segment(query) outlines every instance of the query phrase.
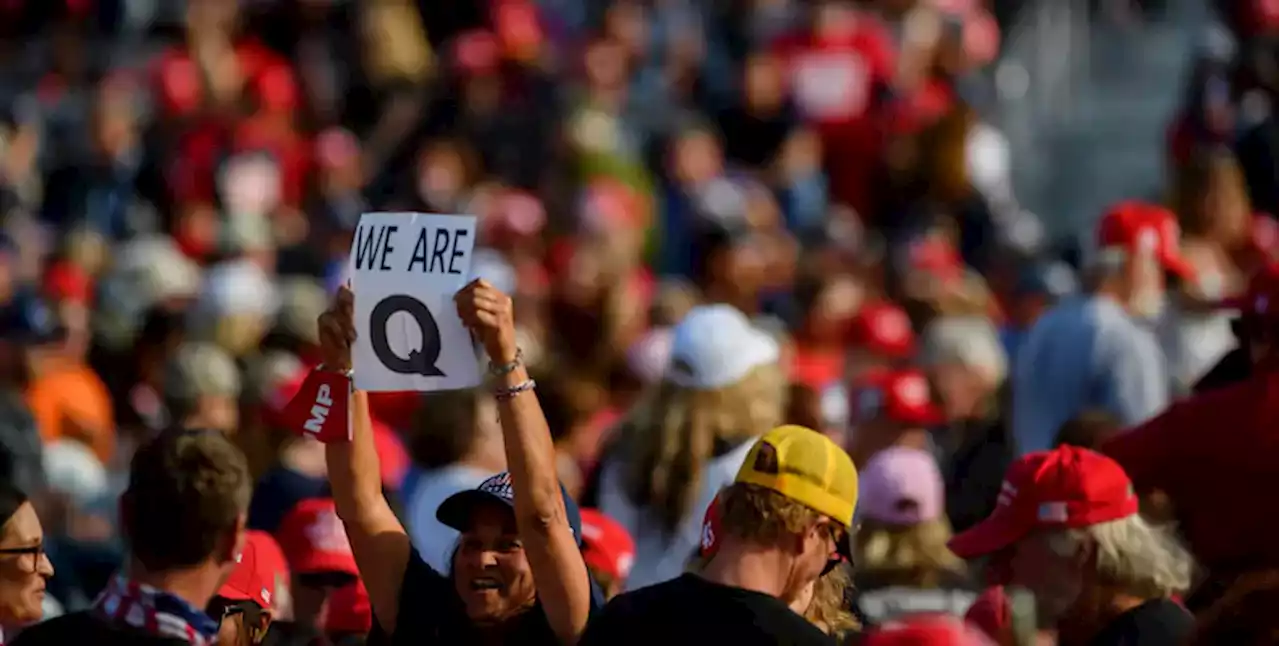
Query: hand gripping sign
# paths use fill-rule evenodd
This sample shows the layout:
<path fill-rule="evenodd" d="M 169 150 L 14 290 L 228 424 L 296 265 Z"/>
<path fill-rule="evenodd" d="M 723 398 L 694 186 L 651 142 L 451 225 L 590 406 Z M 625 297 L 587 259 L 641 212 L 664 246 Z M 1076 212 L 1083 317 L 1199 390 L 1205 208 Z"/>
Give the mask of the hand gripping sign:
<path fill-rule="evenodd" d="M 452 298 L 468 281 L 475 234 L 475 218 L 466 216 L 390 213 L 363 214 L 356 231 L 351 254 L 352 281 L 357 339 L 352 349 L 356 387 L 370 392 L 451 390 L 479 384 L 479 370 L 472 342 L 456 313 Z"/>
<path fill-rule="evenodd" d="M 479 368 L 470 335 L 456 314 L 453 297 L 468 281 L 475 234 L 475 217 L 409 213 L 364 213 L 357 227 L 350 258 L 356 337 L 352 350 L 355 387 L 369 392 L 432 391 L 472 387 L 480 382 Z M 350 440 L 349 405 L 351 382 L 343 373 L 313 370 L 284 409 L 284 419 L 293 431 L 327 442 Z"/>

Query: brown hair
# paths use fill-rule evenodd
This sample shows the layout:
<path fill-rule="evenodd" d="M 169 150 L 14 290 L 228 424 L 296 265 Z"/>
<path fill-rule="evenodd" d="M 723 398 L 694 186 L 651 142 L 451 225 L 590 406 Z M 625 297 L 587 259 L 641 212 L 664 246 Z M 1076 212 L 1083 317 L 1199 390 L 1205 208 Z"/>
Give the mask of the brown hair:
<path fill-rule="evenodd" d="M 1066 445 L 1092 449 L 1096 449 L 1101 443 L 1121 429 L 1119 421 L 1110 413 L 1100 410 L 1085 410 L 1069 420 L 1059 430 L 1055 440 L 1056 447 Z"/>
<path fill-rule="evenodd" d="M 919 171 L 924 184 L 935 199 L 950 204 L 963 200 L 971 190 L 966 159 L 969 132 L 977 120 L 976 115 L 968 106 L 961 104 L 924 131 L 920 137 L 920 160 Z"/>
<path fill-rule="evenodd" d="M 860 624 L 855 615 L 851 612 L 846 594 L 853 586 L 849 568 L 843 566 L 834 568 L 816 580 L 812 598 L 804 614 L 805 618 L 830 635 L 842 636 L 859 628 Z"/>
<path fill-rule="evenodd" d="M 1214 190 L 1226 190 L 1248 204 L 1248 192 L 1246 182 L 1238 161 L 1232 153 L 1223 148 L 1199 153 L 1177 169 L 1174 187 L 1174 208 L 1179 220 L 1179 225 L 1186 234 L 1192 236 L 1208 235 L 1218 223 L 1207 201 Z"/>
<path fill-rule="evenodd" d="M 745 483 L 734 483 L 720 493 L 721 533 L 764 547 L 780 547 L 788 538 L 802 534 L 822 517 L 818 512 L 773 490 L 757 485 Z"/>
<path fill-rule="evenodd" d="M 692 508 L 700 486 L 703 467 L 714 455 L 716 441 L 741 442 L 763 434 L 780 422 L 785 392 L 781 370 L 774 364 L 758 367 L 737 383 L 717 390 L 693 390 L 665 381 L 646 399 L 638 404 L 620 426 L 621 436 L 634 457 L 626 476 L 626 488 L 632 501 L 654 515 L 664 530 L 672 534 Z"/>
<path fill-rule="evenodd" d="M 234 529 L 248 508 L 252 485 L 244 455 L 224 434 L 214 431 L 174 431 L 163 432 L 139 448 L 131 460 L 129 485 L 121 498 L 123 527 L 132 555 L 150 570 L 161 572 L 193 567 L 210 558 L 228 532 Z"/>

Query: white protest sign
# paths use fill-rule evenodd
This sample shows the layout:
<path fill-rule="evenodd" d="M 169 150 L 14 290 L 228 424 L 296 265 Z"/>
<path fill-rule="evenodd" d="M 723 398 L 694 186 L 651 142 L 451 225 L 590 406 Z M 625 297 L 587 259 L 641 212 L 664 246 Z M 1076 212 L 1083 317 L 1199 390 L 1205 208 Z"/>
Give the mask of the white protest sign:
<path fill-rule="evenodd" d="M 352 350 L 355 386 L 366 391 L 436 391 L 471 387 L 481 383 L 478 362 L 470 335 L 458 317 L 452 297 L 468 282 L 475 238 L 475 217 L 413 213 L 365 213 L 361 217 L 354 236 L 349 263 L 354 297 L 354 315 L 357 338 Z"/>

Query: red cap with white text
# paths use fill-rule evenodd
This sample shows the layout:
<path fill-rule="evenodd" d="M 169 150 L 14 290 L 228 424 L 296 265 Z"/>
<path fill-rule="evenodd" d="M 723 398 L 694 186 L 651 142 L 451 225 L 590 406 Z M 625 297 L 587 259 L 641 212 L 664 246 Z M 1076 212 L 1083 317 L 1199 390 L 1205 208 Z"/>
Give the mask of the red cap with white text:
<path fill-rule="evenodd" d="M 337 573 L 358 576 L 358 571 L 353 553 L 343 525 L 337 514 L 333 499 L 315 498 L 300 501 L 283 519 L 276 535 L 294 573 L 303 574 Z"/>
<path fill-rule="evenodd" d="M 952 538 L 948 546 L 958 557 L 970 559 L 1000 551 L 1039 527 L 1083 528 L 1127 517 L 1138 513 L 1138 500 L 1130 480 L 1119 464 L 1110 458 L 1090 450 L 1071 446 L 1063 446 L 1052 450 L 1028 454 L 1014 462 L 1006 472 L 995 510 L 983 521 Z"/>

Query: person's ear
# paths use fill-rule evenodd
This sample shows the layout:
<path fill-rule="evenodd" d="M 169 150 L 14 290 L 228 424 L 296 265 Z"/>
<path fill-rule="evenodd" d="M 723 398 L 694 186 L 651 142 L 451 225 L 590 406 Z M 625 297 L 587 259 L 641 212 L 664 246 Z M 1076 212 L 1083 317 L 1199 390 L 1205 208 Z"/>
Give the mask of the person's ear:
<path fill-rule="evenodd" d="M 232 528 L 228 532 L 224 540 L 219 554 L 221 563 L 234 562 L 245 546 L 246 540 L 247 519 L 245 514 L 241 514 L 237 516 Z"/>

